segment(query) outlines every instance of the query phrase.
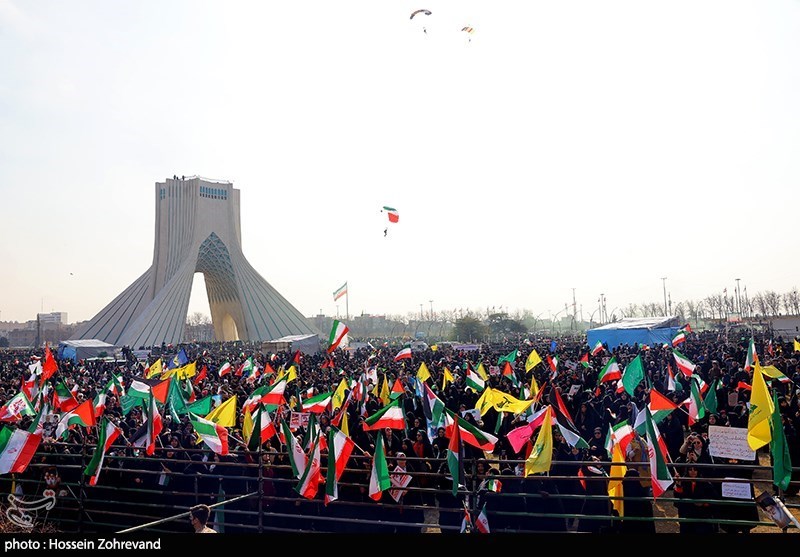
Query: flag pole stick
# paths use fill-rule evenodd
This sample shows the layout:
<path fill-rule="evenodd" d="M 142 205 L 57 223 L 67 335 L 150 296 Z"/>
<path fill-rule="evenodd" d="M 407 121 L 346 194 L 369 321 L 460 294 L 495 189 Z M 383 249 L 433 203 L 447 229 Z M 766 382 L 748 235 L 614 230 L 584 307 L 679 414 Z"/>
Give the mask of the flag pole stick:
<path fill-rule="evenodd" d="M 349 322 L 349 287 L 348 285 L 345 295 L 346 293 L 346 317 Z"/>

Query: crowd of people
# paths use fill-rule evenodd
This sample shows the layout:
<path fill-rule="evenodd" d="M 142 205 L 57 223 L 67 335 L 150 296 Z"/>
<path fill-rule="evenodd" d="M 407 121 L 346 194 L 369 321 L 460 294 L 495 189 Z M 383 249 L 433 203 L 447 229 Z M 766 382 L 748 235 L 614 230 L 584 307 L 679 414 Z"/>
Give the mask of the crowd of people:
<path fill-rule="evenodd" d="M 675 370 L 672 346 L 623 346 L 593 351 L 584 338 L 537 338 L 513 340 L 466 351 L 434 346 L 398 361 L 398 348 L 373 339 L 372 348 L 311 354 L 262 352 L 260 346 L 243 343 L 191 343 L 159 350 L 164 367 L 181 350 L 206 377 L 186 379 L 196 400 L 211 396 L 216 406 L 234 396 L 238 397 L 237 422 L 228 432 L 230 454 L 221 456 L 200 443 L 188 416 L 161 409 L 163 427 L 153 457 L 132 443 L 144 426 L 145 405 L 124 405 L 121 393 L 107 396 L 103 416 L 117 424 L 122 433 L 108 451 L 106 466 L 96 486 L 87 487 L 80 477 L 97 441 L 99 428 L 73 427 L 57 438 L 58 413 L 44 418 L 43 442 L 27 471 L 3 478 L 5 490 L 24 495 L 39 494 L 45 481 L 67 500 L 83 487 L 86 513 L 117 513 L 114 524 L 134 525 L 191 507 L 257 491 L 262 497 L 245 499 L 217 514 L 215 520 L 255 527 L 257 511 L 275 513 L 267 525 L 280 529 L 310 529 L 342 531 L 421 531 L 426 509 L 438 509 L 438 527 L 450 531 L 464 527 L 465 506 L 474 515 L 486 507 L 493 531 L 610 531 L 655 532 L 647 445 L 635 434 L 623 458 L 630 464 L 623 480 L 624 513 L 607 498 L 611 456 L 607 450 L 607 431 L 646 409 L 653 388 L 680 406 L 690 395 L 689 381 L 679 373 L 673 389 L 669 373 Z M 730 337 L 716 332 L 693 332 L 679 348 L 696 366 L 694 373 L 715 390 L 716 408 L 691 426 L 682 405 L 658 423 L 671 461 L 674 465 L 672 492 L 683 532 L 747 532 L 760 519 L 754 502 L 724 501 L 718 471 L 705 464 L 726 465 L 725 478 L 752 478 L 752 462 L 710 456 L 708 426 L 747 427 L 752 372 L 744 370 L 751 335 Z M 297 377 L 286 386 L 285 404 L 277 410 L 286 421 L 307 397 L 336 390 L 341 381 L 364 381 L 367 395 L 356 404 L 327 408 L 314 419 L 322 435 L 347 412 L 349 435 L 357 447 L 340 481 L 336 513 L 323 503 L 324 485 L 312 502 L 299 496 L 287 449 L 276 434 L 256 451 L 246 448 L 241 405 L 255 389 L 269 383 L 294 364 Z M 473 411 L 482 392 L 467 385 L 467 369 L 474 373 L 482 364 L 488 386 L 520 399 L 533 398 L 532 411 L 554 401 L 556 390 L 586 446 L 569 443 L 558 426 L 553 426 L 553 464 L 548 474 L 525 475 L 525 461 L 536 438 L 516 450 L 506 434 L 525 424 L 533 412 Z M 800 407 L 796 387 L 800 382 L 800 356 L 791 340 L 755 333 L 755 346 L 763 363 L 776 366 L 790 381 L 773 381 L 792 462 L 800 463 Z M 425 382 L 450 411 L 497 440 L 490 451 L 465 443 L 463 458 L 467 471 L 458 494 L 454 494 L 447 454 L 450 441 L 445 427 L 431 428 L 417 375 L 423 362 L 431 377 Z M 126 348 L 124 360 L 59 361 L 55 377 L 70 389 L 77 401 L 93 400 L 116 375 L 127 390 L 157 358 L 139 360 Z M 370 472 L 379 434 L 391 469 L 413 477 L 397 498 L 385 492 L 378 506 L 369 496 Z M 16 396 L 41 350 L 4 350 L 0 352 L 0 402 Z M 384 407 L 378 392 L 384 382 L 393 387 L 400 380 L 404 429 L 365 430 L 364 421 Z M 639 355 L 646 375 L 630 395 L 614 382 L 598 382 L 599 373 L 612 356 L 623 368 Z M 545 361 L 526 371 L 525 358 L 533 350 L 558 362 L 554 369 Z M 499 361 L 513 352 L 513 378 L 504 373 Z M 256 373 L 236 373 L 247 359 L 255 363 Z M 796 494 L 800 485 L 796 472 L 785 494 Z M 36 417 L 28 416 L 10 427 L 27 428 Z M 309 439 L 305 426 L 293 431 L 300 442 Z M 486 488 L 494 477 L 502 482 L 502 491 Z M 444 370 L 454 378 L 443 387 Z M 226 363 L 234 371 L 219 376 Z M 536 385 L 539 395 L 522 388 Z M 289 515 L 306 517 L 301 524 Z"/>

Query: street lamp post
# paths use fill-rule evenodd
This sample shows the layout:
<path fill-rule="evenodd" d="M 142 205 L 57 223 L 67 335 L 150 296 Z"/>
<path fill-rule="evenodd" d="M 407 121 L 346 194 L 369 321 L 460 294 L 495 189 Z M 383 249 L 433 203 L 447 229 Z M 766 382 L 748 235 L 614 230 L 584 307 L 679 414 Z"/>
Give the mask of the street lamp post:
<path fill-rule="evenodd" d="M 663 287 L 664 297 L 664 305 L 665 317 L 668 316 L 667 298 L 666 291 L 665 282 L 667 278 L 668 277 L 661 277 Z"/>
<path fill-rule="evenodd" d="M 737 308 L 740 317 L 741 319 L 741 306 L 740 287 L 740 278 L 735 278 L 737 284 L 736 288 Z"/>
<path fill-rule="evenodd" d="M 420 322 L 423 318 L 423 305 L 424 304 L 420 303 Z"/>
<path fill-rule="evenodd" d="M 430 304 L 430 310 L 431 320 L 435 319 L 434 318 L 433 307 L 433 300 L 429 300 Z"/>

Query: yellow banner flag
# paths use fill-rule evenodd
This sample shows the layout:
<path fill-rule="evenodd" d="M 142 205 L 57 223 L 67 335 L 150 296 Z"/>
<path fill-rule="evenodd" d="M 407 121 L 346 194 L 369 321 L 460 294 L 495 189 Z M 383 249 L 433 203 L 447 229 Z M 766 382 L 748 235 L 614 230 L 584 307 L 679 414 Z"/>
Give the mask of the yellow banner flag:
<path fill-rule="evenodd" d="M 540 431 L 531 453 L 525 462 L 525 467 L 524 476 L 526 477 L 531 474 L 548 472 L 551 468 L 553 447 L 551 418 L 552 410 L 548 405 Z"/>
<path fill-rule="evenodd" d="M 772 400 L 769 394 L 768 389 L 762 374 L 761 366 L 755 361 L 752 385 L 748 423 L 747 441 L 751 449 L 755 451 L 770 442 L 772 438 L 771 427 L 771 419 L 774 409 Z"/>
<path fill-rule="evenodd" d="M 501 412 L 508 412 L 514 414 L 518 414 L 523 412 L 528 409 L 533 402 L 532 400 L 520 400 L 502 391 L 487 387 L 476 403 L 475 408 L 479 410 L 482 416 L 487 412 L 489 408 L 493 408 Z"/>
<path fill-rule="evenodd" d="M 453 381 L 454 383 L 454 378 L 452 374 L 448 368 L 444 366 L 443 377 L 443 383 L 442 390 L 446 389 L 448 382 L 452 383 Z"/>
<path fill-rule="evenodd" d="M 242 427 L 242 434 L 244 441 L 248 444 L 254 428 L 254 424 L 250 410 L 249 406 L 245 408 L 244 417 Z"/>
<path fill-rule="evenodd" d="M 526 360 L 525 364 L 525 368 L 526 372 L 531 370 L 537 365 L 542 362 L 542 360 L 538 353 L 535 349 L 532 349 Z"/>
<path fill-rule="evenodd" d="M 532 374 L 531 380 L 530 393 L 530 397 L 534 400 L 538 399 L 539 391 L 539 387 L 535 377 L 536 376 Z"/>
<path fill-rule="evenodd" d="M 346 435 L 349 436 L 349 434 L 348 417 L 347 412 L 345 412 L 342 417 L 340 430 Z"/>
<path fill-rule="evenodd" d="M 379 397 L 383 405 L 384 406 L 388 405 L 391 401 L 390 396 L 390 391 L 386 374 L 384 374 L 384 380 L 381 389 Z"/>
<path fill-rule="evenodd" d="M 146 376 L 149 379 L 161 374 L 162 372 L 162 362 L 160 358 L 151 364 L 151 365 L 147 371 Z"/>
<path fill-rule="evenodd" d="M 346 379 L 342 378 L 337 388 L 332 396 L 332 409 L 335 410 L 340 407 L 341 407 L 344 402 L 346 393 L 348 386 Z"/>
<path fill-rule="evenodd" d="M 490 379 L 489 378 L 485 369 L 482 362 L 477 366 L 476 372 L 484 381 L 488 381 Z"/>
<path fill-rule="evenodd" d="M 799 340 L 794 340 L 794 351 L 800 351 L 800 342 L 797 341 Z"/>
<path fill-rule="evenodd" d="M 233 427 L 236 423 L 236 395 L 234 395 L 210 412 L 205 418 L 224 427 Z"/>
<path fill-rule="evenodd" d="M 627 471 L 627 467 L 624 464 L 625 460 L 618 443 L 614 443 L 612 451 L 612 463 L 623 463 L 622 465 L 618 464 L 612 464 L 610 471 L 610 476 L 623 478 Z M 609 497 L 623 497 L 624 495 L 622 479 L 612 480 L 611 478 L 608 483 L 608 493 Z M 624 517 L 624 501 L 621 499 L 611 499 L 613 509 L 615 509 L 620 517 Z"/>
<path fill-rule="evenodd" d="M 190 378 L 196 375 L 196 362 L 192 362 L 187 365 L 169 370 L 163 373 L 162 378 L 165 379 L 169 377 L 175 376 L 177 379 L 182 380 Z"/>
<path fill-rule="evenodd" d="M 296 366 L 292 365 L 289 369 L 287 373 L 288 377 L 287 378 L 287 384 L 293 380 L 297 379 L 297 373 Z"/>
<path fill-rule="evenodd" d="M 422 362 L 417 372 L 416 377 L 421 381 L 427 381 L 431 377 L 428 369 L 425 363 L 426 362 Z"/>
<path fill-rule="evenodd" d="M 765 366 L 760 368 L 763 374 L 773 379 L 778 379 L 787 378 L 786 375 L 774 366 Z"/>

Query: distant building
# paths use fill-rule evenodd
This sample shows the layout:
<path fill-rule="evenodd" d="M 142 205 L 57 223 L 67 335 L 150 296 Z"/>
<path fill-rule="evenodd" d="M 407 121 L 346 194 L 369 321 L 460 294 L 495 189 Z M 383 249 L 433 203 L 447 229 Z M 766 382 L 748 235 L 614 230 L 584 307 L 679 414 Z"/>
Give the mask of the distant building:
<path fill-rule="evenodd" d="M 41 323 L 43 324 L 47 323 L 62 324 L 66 325 L 68 323 L 67 316 L 67 312 L 52 312 L 50 313 L 38 313 L 37 316 Z"/>

